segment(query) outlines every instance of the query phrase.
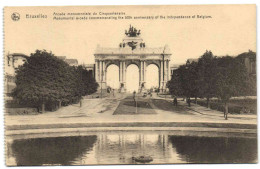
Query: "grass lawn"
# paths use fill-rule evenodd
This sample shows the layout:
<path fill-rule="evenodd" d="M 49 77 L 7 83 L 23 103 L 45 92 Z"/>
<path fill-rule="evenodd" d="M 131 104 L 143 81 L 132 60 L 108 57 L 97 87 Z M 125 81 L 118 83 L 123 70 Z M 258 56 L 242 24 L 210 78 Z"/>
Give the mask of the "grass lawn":
<path fill-rule="evenodd" d="M 122 100 L 117 108 L 113 114 L 114 115 L 130 115 L 147 114 L 156 114 L 155 110 L 153 110 L 151 106 L 148 101 L 149 100 L 137 98 L 137 102 L 136 104 L 132 97 L 128 97 L 123 100 Z M 137 103 L 137 107 L 136 109 L 136 105 Z"/>
<path fill-rule="evenodd" d="M 170 111 L 175 113 L 186 114 L 191 114 L 189 113 L 188 112 L 186 106 L 180 105 L 177 106 L 177 107 L 173 105 L 174 104 L 165 100 L 159 99 L 152 99 L 152 103 L 159 109 L 166 111 Z"/>

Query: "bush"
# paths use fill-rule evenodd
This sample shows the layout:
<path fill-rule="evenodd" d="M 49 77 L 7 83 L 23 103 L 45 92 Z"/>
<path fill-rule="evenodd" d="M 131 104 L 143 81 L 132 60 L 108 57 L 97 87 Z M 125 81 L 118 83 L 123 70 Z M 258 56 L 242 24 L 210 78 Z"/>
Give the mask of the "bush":
<path fill-rule="evenodd" d="M 242 110 L 244 106 L 247 109 L 249 109 L 251 114 L 256 114 L 257 112 L 255 108 L 254 110 L 254 107 L 249 108 L 250 107 L 245 105 L 254 104 L 256 103 L 256 100 L 250 99 L 244 99 L 242 100 L 238 100 L 240 101 L 234 100 L 230 101 L 230 103 L 228 107 L 229 111 L 229 113 L 234 114 L 241 114 L 241 110 Z M 216 100 L 210 102 L 210 109 L 219 111 L 223 112 L 225 111 L 225 107 L 223 103 L 219 102 Z M 197 103 L 198 105 L 206 107 L 207 105 L 206 101 L 204 100 L 197 100 Z M 193 103 L 195 103 L 195 100 L 192 100 Z M 235 103 L 237 104 L 234 104 Z M 256 105 L 255 107 L 256 108 Z"/>

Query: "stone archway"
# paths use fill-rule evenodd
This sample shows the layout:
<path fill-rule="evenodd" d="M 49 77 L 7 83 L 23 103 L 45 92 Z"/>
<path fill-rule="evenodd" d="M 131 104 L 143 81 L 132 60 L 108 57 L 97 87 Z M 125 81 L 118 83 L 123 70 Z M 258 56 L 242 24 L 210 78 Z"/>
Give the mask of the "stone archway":
<path fill-rule="evenodd" d="M 95 77 L 100 87 L 100 89 L 104 89 L 106 86 L 106 78 L 107 68 L 110 64 L 114 64 L 118 65 L 119 69 L 119 77 L 120 87 L 121 91 L 125 91 L 126 81 L 126 70 L 129 65 L 134 64 L 138 66 L 139 72 L 135 73 L 139 75 L 139 91 L 145 91 L 146 87 L 145 86 L 147 78 L 153 78 L 153 76 L 147 77 L 147 66 L 151 64 L 157 65 L 159 74 L 159 85 L 160 91 L 165 91 L 166 87 L 166 83 L 170 80 L 170 67 L 169 65 L 171 53 L 167 45 L 163 47 L 153 48 L 147 48 L 145 43 L 141 36 L 140 30 L 138 31 L 134 27 L 130 26 L 129 30 L 125 32 L 125 36 L 122 41 L 117 48 L 103 48 L 98 45 L 95 54 Z"/>
<path fill-rule="evenodd" d="M 126 69 L 126 79 L 125 84 L 126 84 L 125 88 L 126 86 L 126 91 L 129 92 L 138 92 L 139 88 L 140 79 L 139 76 L 139 67 L 135 64 L 129 64 Z"/>
<path fill-rule="evenodd" d="M 115 64 L 109 64 L 106 69 L 106 84 L 107 88 L 108 86 L 112 88 L 113 89 L 118 89 L 120 88 L 119 73 L 118 74 L 119 70 L 119 67 Z"/>
<path fill-rule="evenodd" d="M 145 85 L 147 89 L 156 88 L 158 88 L 160 84 L 160 75 L 159 70 L 160 70 L 157 64 L 152 63 L 148 65 L 147 66 L 146 71 L 146 75 L 148 78 L 146 80 L 146 85 Z"/>

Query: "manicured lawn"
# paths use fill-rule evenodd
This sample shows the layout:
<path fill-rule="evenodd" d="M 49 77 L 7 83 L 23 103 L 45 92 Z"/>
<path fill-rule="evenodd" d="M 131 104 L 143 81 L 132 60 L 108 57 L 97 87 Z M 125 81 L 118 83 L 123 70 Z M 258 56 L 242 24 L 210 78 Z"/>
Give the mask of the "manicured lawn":
<path fill-rule="evenodd" d="M 149 100 L 139 98 L 135 99 L 137 100 L 137 103 L 134 101 L 132 97 L 128 97 L 121 101 L 119 105 L 113 114 L 114 115 L 130 115 L 147 114 L 156 114 L 156 113 L 152 108 L 148 101 Z"/>
<path fill-rule="evenodd" d="M 178 106 L 177 107 L 172 104 L 174 103 L 170 102 L 166 101 L 167 100 L 157 99 L 152 99 L 152 103 L 159 109 L 166 111 L 170 111 L 175 113 L 186 114 L 191 114 L 187 112 L 188 108 L 187 110 L 186 106 L 178 104 Z"/>

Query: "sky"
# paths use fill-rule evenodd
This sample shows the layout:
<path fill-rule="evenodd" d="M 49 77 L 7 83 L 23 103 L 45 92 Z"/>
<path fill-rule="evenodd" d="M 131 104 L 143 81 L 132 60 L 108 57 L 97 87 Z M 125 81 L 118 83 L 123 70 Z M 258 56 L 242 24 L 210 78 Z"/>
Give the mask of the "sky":
<path fill-rule="evenodd" d="M 102 47 L 109 47 L 114 48 L 118 47 L 124 37 L 125 30 L 128 29 L 130 24 L 141 30 L 141 36 L 146 44 L 146 47 L 164 47 L 167 43 L 172 53 L 171 60 L 171 64 L 180 64 L 185 63 L 187 59 L 200 57 L 206 50 L 211 50 L 216 56 L 233 55 L 237 55 L 250 49 L 256 52 L 256 5 L 189 5 L 187 6 L 183 5 L 181 6 L 133 6 L 129 7 L 125 6 L 117 7 L 113 6 L 101 7 L 103 6 L 82 7 L 41 7 L 5 8 L 4 13 L 5 20 L 4 25 L 5 42 L 4 42 L 5 54 L 10 53 L 23 53 L 28 55 L 38 49 L 45 49 L 48 51 L 52 51 L 55 55 L 78 59 L 79 63 L 91 64 L 94 63 L 94 55 L 96 47 L 98 44 Z M 198 15 L 211 16 L 210 19 L 177 19 L 139 20 L 132 19 L 114 20 L 103 20 L 59 21 L 53 20 L 53 12 L 118 12 L 124 12 L 128 16 L 189 16 Z M 26 19 L 26 14 L 35 15 L 40 14 L 47 15 L 47 19 Z M 13 21 L 10 15 L 14 12 L 20 13 L 21 19 L 18 21 Z"/>

